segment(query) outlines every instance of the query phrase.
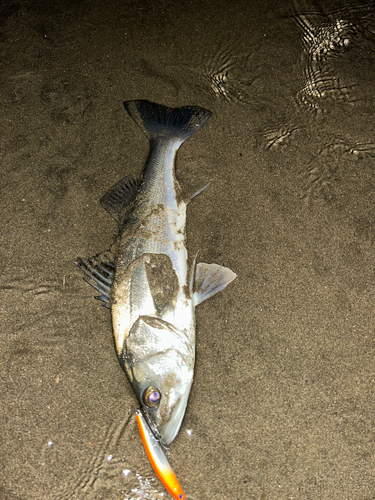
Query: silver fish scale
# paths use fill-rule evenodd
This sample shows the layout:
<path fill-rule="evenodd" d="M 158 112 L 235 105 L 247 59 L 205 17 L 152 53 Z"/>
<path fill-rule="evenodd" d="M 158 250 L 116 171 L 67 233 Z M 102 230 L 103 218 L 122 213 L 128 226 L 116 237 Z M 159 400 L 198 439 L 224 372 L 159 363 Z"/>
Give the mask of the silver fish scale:
<path fill-rule="evenodd" d="M 129 114 L 150 140 L 150 153 L 141 182 L 127 178 L 121 179 L 102 199 L 101 204 L 117 221 L 120 231 L 113 271 L 110 265 L 102 266 L 100 256 L 90 259 L 82 259 L 77 263 L 85 273 L 87 281 L 101 293 L 99 298 L 111 308 L 114 337 L 118 358 L 132 385 L 141 404 L 143 413 L 151 430 L 164 446 L 168 446 L 177 435 L 184 416 L 193 379 L 195 356 L 195 306 L 221 290 L 237 276 L 229 269 L 216 264 L 194 263 L 190 272 L 188 268 L 188 256 L 185 241 L 186 203 L 182 200 L 180 188 L 174 174 L 174 161 L 178 148 L 208 120 L 212 113 L 202 108 L 191 106 L 174 109 L 142 100 L 123 103 Z M 160 395 L 156 405 L 147 403 L 147 394 L 151 391 Z M 108 294 L 110 284 L 110 301 Z"/>

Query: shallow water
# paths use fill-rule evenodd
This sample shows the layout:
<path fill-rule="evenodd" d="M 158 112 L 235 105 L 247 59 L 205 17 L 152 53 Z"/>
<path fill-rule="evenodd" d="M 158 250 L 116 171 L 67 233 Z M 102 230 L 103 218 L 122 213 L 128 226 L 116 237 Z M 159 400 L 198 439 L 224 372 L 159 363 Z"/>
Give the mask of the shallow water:
<path fill-rule="evenodd" d="M 147 156 L 147 142 L 123 109 L 122 101 L 141 97 L 170 106 L 200 105 L 214 112 L 209 122 L 178 151 L 177 175 L 187 198 L 210 180 L 210 187 L 188 205 L 187 233 L 190 256 L 199 251 L 199 260 L 230 266 L 239 276 L 225 291 L 197 308 L 197 360 L 194 383 L 183 426 L 171 449 L 170 462 L 189 499 L 351 499 L 374 500 L 375 480 L 374 400 L 375 184 L 374 86 L 375 2 L 326 1 L 264 2 L 178 2 L 70 1 L 4 1 L 0 8 L 2 171 L 0 182 L 2 224 L 0 252 L 1 465 L 0 498 L 5 500 L 62 499 L 160 499 L 169 497 L 148 463 L 135 421 L 136 400 L 115 355 L 109 312 L 92 298 L 94 294 L 74 264 L 76 257 L 92 256 L 108 248 L 116 234 L 115 224 L 98 204 L 102 195 L 124 175 L 140 173 Z"/>

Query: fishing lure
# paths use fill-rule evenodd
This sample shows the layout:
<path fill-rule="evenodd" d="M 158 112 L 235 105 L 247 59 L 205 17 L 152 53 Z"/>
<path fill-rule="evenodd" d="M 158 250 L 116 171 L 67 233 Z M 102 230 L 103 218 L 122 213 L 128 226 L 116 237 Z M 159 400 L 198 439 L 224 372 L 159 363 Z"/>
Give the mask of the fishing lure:
<path fill-rule="evenodd" d="M 136 411 L 136 417 L 142 441 L 151 465 L 162 483 L 171 495 L 177 500 L 185 500 L 185 495 L 180 484 L 169 463 L 163 451 L 161 446 L 153 434 L 140 410 Z"/>

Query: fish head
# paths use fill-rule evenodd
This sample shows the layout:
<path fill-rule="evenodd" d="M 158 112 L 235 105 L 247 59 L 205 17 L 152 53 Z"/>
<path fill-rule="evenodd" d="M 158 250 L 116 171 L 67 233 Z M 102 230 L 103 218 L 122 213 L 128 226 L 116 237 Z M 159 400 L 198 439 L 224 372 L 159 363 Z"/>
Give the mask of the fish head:
<path fill-rule="evenodd" d="M 133 326 L 125 342 L 122 359 L 122 363 L 134 390 L 140 402 L 148 424 L 156 437 L 164 446 L 168 446 L 178 434 L 186 409 L 193 378 L 194 360 L 194 350 L 184 333 L 178 330 L 172 325 L 158 318 L 145 316 L 139 318 Z"/>
<path fill-rule="evenodd" d="M 186 409 L 193 377 L 191 372 L 188 370 L 179 353 L 172 349 L 170 349 L 161 356 L 157 355 L 153 358 L 149 358 L 147 364 L 139 363 L 138 369 L 133 370 L 133 374 L 138 378 L 136 391 L 148 423 L 155 435 L 165 446 L 169 446 L 178 434 Z M 142 380 L 141 384 L 138 383 Z"/>

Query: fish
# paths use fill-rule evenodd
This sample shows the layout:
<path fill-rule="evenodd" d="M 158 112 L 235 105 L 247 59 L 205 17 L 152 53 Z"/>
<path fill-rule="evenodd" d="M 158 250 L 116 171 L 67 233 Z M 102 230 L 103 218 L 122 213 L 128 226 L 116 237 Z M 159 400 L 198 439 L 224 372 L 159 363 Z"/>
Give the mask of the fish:
<path fill-rule="evenodd" d="M 125 110 L 149 139 L 149 155 L 143 173 L 139 178 L 124 177 L 101 198 L 100 203 L 118 224 L 119 234 L 111 250 L 87 259 L 78 259 L 77 264 L 85 274 L 85 280 L 99 292 L 98 298 L 111 310 L 114 340 L 118 359 L 140 403 L 142 421 L 148 428 L 144 435 L 152 434 L 161 447 L 167 450 L 179 432 L 185 413 L 193 380 L 195 359 L 195 307 L 222 290 L 237 277 L 229 268 L 217 264 L 197 263 L 197 256 L 189 263 L 186 245 L 186 208 L 191 199 L 184 201 L 181 189 L 175 175 L 175 157 L 180 146 L 203 126 L 211 116 L 211 112 L 198 106 L 172 108 L 145 100 L 124 101 Z"/>

